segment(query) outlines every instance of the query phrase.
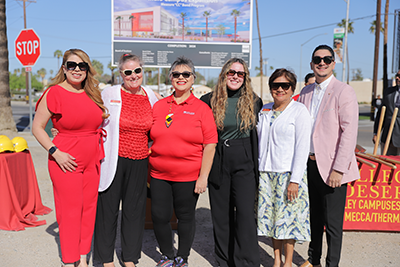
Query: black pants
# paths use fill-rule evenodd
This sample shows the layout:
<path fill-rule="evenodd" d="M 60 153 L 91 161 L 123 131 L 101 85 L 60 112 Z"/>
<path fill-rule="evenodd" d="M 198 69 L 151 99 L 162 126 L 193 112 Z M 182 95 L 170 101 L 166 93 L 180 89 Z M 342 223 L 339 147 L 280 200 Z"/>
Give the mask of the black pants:
<path fill-rule="evenodd" d="M 96 218 L 94 238 L 94 259 L 106 263 L 113 262 L 114 249 L 115 245 L 117 226 L 117 222 L 120 206 L 122 200 L 121 242 L 122 252 L 122 262 L 134 262 L 136 265 L 141 255 L 142 242 L 144 229 L 147 191 L 147 181 L 148 159 L 138 160 L 132 160 L 127 158 L 119 157 L 118 160 L 116 173 L 113 181 L 108 189 L 99 193 Z"/>
<path fill-rule="evenodd" d="M 214 231 L 215 249 L 216 258 L 220 266 L 225 267 L 240 267 L 255 266 L 260 267 L 260 262 L 257 231 L 254 209 L 255 207 L 256 183 L 256 179 L 254 171 L 254 164 L 252 157 L 251 145 L 249 139 L 240 139 L 236 140 L 230 140 L 229 147 L 223 144 L 221 165 L 223 174 L 220 178 L 220 185 L 209 184 L 209 192 L 212 217 Z"/>
<path fill-rule="evenodd" d="M 195 209 L 199 195 L 194 192 L 196 181 L 190 182 L 174 182 L 151 178 L 151 183 L 150 187 L 151 193 L 151 201 L 152 217 L 154 232 L 160 248 L 161 253 L 171 259 L 174 259 L 174 253 L 172 231 L 170 222 L 174 209 L 178 220 L 178 250 L 177 255 L 187 260 L 189 256 L 195 233 Z"/>
<path fill-rule="evenodd" d="M 312 265 L 316 265 L 320 264 L 322 249 L 324 226 L 326 229 L 326 234 L 328 250 L 327 249 L 326 267 L 335 267 L 339 265 L 342 244 L 343 222 L 345 207 L 347 188 L 347 184 L 343 184 L 341 187 L 333 188 L 325 184 L 319 173 L 317 165 L 315 161 L 309 159 L 307 164 L 310 205 L 310 214 L 311 240 L 308 251 L 309 261 Z"/>

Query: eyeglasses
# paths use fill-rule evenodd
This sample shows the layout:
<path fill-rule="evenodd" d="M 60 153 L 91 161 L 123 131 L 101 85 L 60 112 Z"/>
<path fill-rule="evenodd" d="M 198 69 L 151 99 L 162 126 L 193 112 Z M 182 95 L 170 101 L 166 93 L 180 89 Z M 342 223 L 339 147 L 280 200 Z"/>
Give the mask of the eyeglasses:
<path fill-rule="evenodd" d="M 176 79 L 179 78 L 182 74 L 183 78 L 187 79 L 191 76 L 192 72 L 185 71 L 183 72 L 173 72 L 171 73 L 172 77 Z"/>
<path fill-rule="evenodd" d="M 133 74 L 134 73 L 136 74 L 140 74 L 142 71 L 142 67 L 138 67 L 133 70 L 127 69 L 126 69 L 122 71 L 124 75 L 129 76 Z"/>
<path fill-rule="evenodd" d="M 270 86 L 271 90 L 277 90 L 281 87 L 282 89 L 286 91 L 287 90 L 291 87 L 291 84 L 289 83 L 277 83 L 279 82 L 275 83 L 273 82 Z"/>
<path fill-rule="evenodd" d="M 89 67 L 88 63 L 84 62 L 76 63 L 78 62 L 68 61 L 66 63 L 66 68 L 70 71 L 71 71 L 75 70 L 77 66 L 78 66 L 81 71 L 86 71 L 90 68 Z"/>
<path fill-rule="evenodd" d="M 236 71 L 231 69 L 227 72 L 227 76 L 232 77 L 233 77 L 236 73 L 238 77 L 241 78 L 245 77 L 245 75 L 246 73 L 242 71 Z"/>
<path fill-rule="evenodd" d="M 321 61 L 322 60 L 327 64 L 329 64 L 327 65 L 331 64 L 334 60 L 332 56 L 326 56 L 322 58 L 318 56 L 316 56 L 312 58 L 312 62 L 315 64 L 319 64 Z"/>

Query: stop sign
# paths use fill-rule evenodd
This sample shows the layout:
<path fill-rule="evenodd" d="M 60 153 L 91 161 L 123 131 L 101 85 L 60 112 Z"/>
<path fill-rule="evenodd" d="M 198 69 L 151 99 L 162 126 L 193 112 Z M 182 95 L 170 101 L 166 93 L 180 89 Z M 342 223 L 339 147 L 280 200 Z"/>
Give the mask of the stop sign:
<path fill-rule="evenodd" d="M 23 29 L 19 34 L 15 41 L 15 46 L 16 56 L 23 66 L 33 66 L 36 62 L 40 55 L 40 39 L 33 29 Z"/>

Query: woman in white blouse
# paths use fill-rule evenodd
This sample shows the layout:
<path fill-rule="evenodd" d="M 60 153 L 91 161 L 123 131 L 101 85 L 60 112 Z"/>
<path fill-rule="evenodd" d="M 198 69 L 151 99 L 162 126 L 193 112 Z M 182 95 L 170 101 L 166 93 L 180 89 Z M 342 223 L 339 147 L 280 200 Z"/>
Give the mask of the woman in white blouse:
<path fill-rule="evenodd" d="M 285 252 L 285 260 L 284 267 L 291 267 L 295 242 L 310 241 L 309 208 L 309 203 L 306 173 L 306 165 L 310 149 L 311 119 L 307 108 L 301 103 L 291 100 L 296 86 L 296 75 L 290 71 L 282 68 L 275 71 L 269 79 L 269 86 L 274 102 L 264 105 L 259 114 L 259 121 L 257 127 L 259 142 L 259 167 L 260 175 L 258 209 L 258 235 L 272 237 L 275 257 L 274 267 L 280 267 L 282 263 L 281 256 L 283 247 Z"/>

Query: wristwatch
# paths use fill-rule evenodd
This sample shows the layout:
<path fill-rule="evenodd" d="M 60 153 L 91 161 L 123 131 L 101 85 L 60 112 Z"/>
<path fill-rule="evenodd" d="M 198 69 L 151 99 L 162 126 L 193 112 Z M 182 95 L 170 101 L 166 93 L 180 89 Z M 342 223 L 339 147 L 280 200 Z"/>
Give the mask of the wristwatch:
<path fill-rule="evenodd" d="M 51 155 L 57 151 L 55 150 L 59 149 L 55 146 L 52 146 L 49 150 L 49 152 Z"/>

